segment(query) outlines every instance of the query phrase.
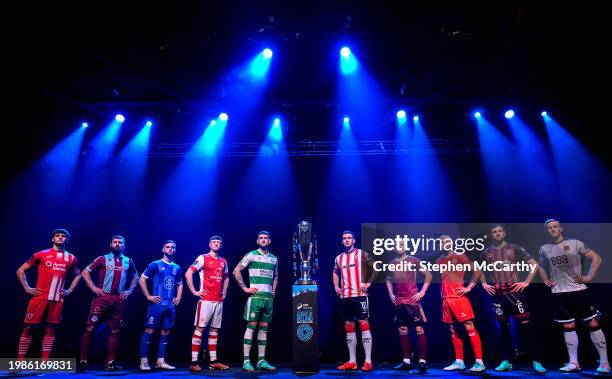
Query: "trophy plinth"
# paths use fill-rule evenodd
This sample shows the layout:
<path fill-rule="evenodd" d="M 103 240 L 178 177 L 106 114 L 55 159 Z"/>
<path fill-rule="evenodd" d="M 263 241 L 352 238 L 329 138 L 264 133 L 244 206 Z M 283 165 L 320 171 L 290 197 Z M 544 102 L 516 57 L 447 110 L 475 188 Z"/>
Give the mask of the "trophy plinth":
<path fill-rule="evenodd" d="M 303 221 L 298 224 L 297 230 L 294 235 L 292 248 L 293 252 L 293 274 L 296 279 L 292 287 L 293 301 L 293 371 L 297 373 L 312 373 L 319 372 L 319 353 L 318 342 L 319 338 L 318 319 L 318 288 L 315 281 L 311 277 L 311 270 L 314 274 L 318 269 L 318 258 L 316 237 L 312 231 L 312 223 Z"/>

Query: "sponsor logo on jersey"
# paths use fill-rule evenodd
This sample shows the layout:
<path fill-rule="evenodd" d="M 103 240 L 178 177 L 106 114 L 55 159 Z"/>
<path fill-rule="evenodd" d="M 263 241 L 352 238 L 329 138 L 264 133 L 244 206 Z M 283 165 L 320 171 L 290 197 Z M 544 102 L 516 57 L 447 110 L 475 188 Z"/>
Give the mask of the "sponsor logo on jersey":
<path fill-rule="evenodd" d="M 260 269 L 258 274 L 256 275 L 259 276 L 271 278 L 273 277 L 273 271 L 264 269 Z"/>

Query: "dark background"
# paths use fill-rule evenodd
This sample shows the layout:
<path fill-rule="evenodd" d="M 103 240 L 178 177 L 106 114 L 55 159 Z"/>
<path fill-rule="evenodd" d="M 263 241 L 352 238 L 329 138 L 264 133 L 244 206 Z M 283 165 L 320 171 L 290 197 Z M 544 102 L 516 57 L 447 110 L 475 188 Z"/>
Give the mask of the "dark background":
<path fill-rule="evenodd" d="M 4 157 L 7 168 L 2 177 L 7 241 L 4 289 L 17 304 L 1 315 L 5 327 L 0 348 L 2 356 L 14 356 L 27 300 L 13 272 L 32 252 L 48 247 L 51 229 L 65 225 L 74 235 L 69 248 L 78 256 L 81 267 L 105 252 L 111 235 L 119 233 L 127 238 L 127 255 L 133 258 L 139 271 L 161 256 L 161 241 L 170 238 L 177 241 L 177 261 L 184 269 L 207 248 L 208 236 L 219 233 L 224 237 L 224 254 L 232 268 L 243 254 L 255 247 L 256 231 L 267 228 L 272 236 L 271 251 L 279 256 L 281 277 L 268 346 L 272 362 L 290 361 L 290 271 L 289 246 L 296 223 L 303 219 L 311 220 L 319 237 L 322 274 L 318 276 L 320 287 L 321 352 L 323 361 L 343 360 L 346 348 L 331 279 L 332 260 L 339 250 L 342 229 L 359 230 L 361 222 L 541 222 L 551 216 L 570 222 L 610 222 L 610 182 L 606 112 L 610 62 L 603 52 L 609 44 L 610 5 L 604 0 L 578 4 L 539 2 L 384 4 L 369 2 L 335 2 L 281 3 L 261 2 L 157 4 L 146 3 L 28 4 L 8 12 L 16 22 L 8 35 L 10 109 Z M 380 113 L 372 114 L 371 128 L 355 128 L 356 139 L 393 139 L 394 112 L 400 104 L 421 115 L 429 137 L 476 144 L 478 139 L 469 116 L 475 106 L 499 116 L 507 106 L 514 106 L 539 136 L 545 135 L 538 113 L 545 108 L 603 164 L 604 171 L 576 179 L 576 188 L 597 189 L 580 199 L 586 206 L 580 211 L 561 205 L 554 188 L 544 202 L 534 202 L 530 185 L 520 186 L 508 198 L 498 199 L 489 189 L 478 151 L 437 152 L 446 183 L 426 183 L 431 195 L 423 194 L 413 212 L 405 206 L 402 190 L 421 185 L 391 168 L 396 156 L 364 156 L 360 165 L 334 157 L 293 156 L 288 163 L 294 182 L 287 186 L 286 172 L 253 166 L 253 157 L 220 157 L 215 178 L 207 182 L 207 193 L 195 204 L 177 202 L 167 181 L 181 159 L 149 158 L 144 190 L 135 202 L 124 199 L 125 181 L 109 166 L 95 177 L 79 176 L 66 196 L 48 196 L 55 178 L 31 169 L 40 158 L 86 119 L 92 126 L 85 143 L 119 111 L 129 118 L 118 146 L 124 146 L 139 127 L 138 120 L 153 116 L 156 123 L 151 144 L 191 142 L 201 133 L 202 122 L 224 110 L 232 85 L 219 79 L 230 69 L 270 45 L 275 53 L 269 84 L 249 118 L 231 111 L 226 141 L 259 143 L 267 133 L 266 123 L 272 112 L 281 112 L 288 122 L 285 141 L 337 140 L 337 118 L 343 108 L 336 96 L 338 47 L 347 42 L 381 88 Z M 391 308 L 383 285 L 371 289 L 371 311 L 375 361 L 399 360 L 399 345 L 390 317 Z M 77 356 L 92 293 L 82 284 L 66 303 L 63 322 L 56 344 L 56 356 Z M 550 297 L 546 288 L 531 286 L 528 291 L 543 350 L 552 367 L 566 359 L 561 331 L 552 324 Z M 232 279 L 224 313 L 220 358 L 239 362 L 244 324 L 241 319 L 245 298 Z M 439 290 L 433 285 L 423 302 L 428 318 L 429 351 L 431 361 L 451 360 L 450 336 L 440 321 Z M 187 362 L 196 300 L 187 292 L 177 314 L 177 325 L 168 350 L 170 361 Z M 124 361 L 134 361 L 145 315 L 145 300 L 138 289 L 129 301 L 120 355 Z M 485 349 L 485 360 L 496 360 L 494 322 L 485 293 L 479 287 L 471 293 Z M 594 294 L 605 315 L 610 313 L 609 285 L 593 285 Z M 586 335 L 581 346 L 583 362 L 595 362 L 595 353 Z M 608 319 L 604 316 L 604 328 L 609 338 Z M 33 286 L 34 272 L 27 273 Z"/>

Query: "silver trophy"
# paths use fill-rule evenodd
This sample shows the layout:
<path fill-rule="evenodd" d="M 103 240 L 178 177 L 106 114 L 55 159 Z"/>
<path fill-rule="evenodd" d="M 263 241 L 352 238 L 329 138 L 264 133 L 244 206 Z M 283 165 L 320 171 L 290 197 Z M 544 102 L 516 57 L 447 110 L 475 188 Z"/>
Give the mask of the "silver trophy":
<path fill-rule="evenodd" d="M 294 234 L 292 247 L 293 253 L 293 274 L 296 279 L 295 284 L 300 285 L 317 284 L 310 276 L 311 270 L 314 275 L 318 269 L 318 257 L 316 236 L 312 231 L 312 224 L 307 221 L 302 221 L 297 226 L 297 230 Z"/>

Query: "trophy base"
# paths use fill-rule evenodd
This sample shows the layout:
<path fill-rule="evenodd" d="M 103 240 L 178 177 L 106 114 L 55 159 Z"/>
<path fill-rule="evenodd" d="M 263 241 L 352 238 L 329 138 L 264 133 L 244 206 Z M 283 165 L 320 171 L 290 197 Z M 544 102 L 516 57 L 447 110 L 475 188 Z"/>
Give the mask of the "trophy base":
<path fill-rule="evenodd" d="M 316 283 L 316 281 L 312 279 L 299 279 L 294 282 L 294 285 L 315 285 Z"/>

